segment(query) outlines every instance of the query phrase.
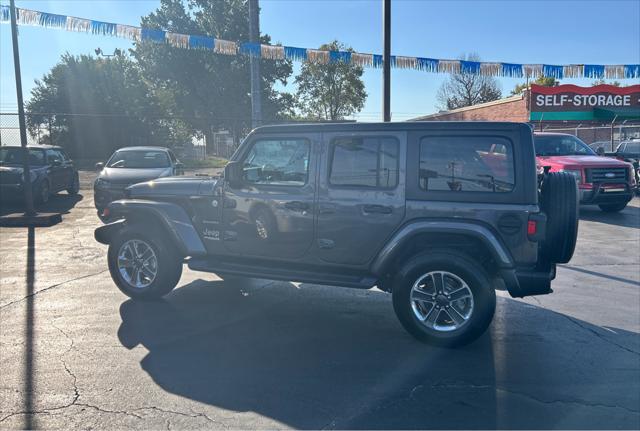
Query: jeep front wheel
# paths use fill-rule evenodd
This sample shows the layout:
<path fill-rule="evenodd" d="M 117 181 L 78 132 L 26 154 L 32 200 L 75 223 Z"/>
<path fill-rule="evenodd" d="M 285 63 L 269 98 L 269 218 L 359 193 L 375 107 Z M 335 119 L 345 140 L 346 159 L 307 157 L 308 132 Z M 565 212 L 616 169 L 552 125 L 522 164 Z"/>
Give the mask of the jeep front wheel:
<path fill-rule="evenodd" d="M 484 333 L 493 318 L 496 303 L 495 292 L 484 269 L 470 258 L 454 251 L 443 251 L 418 256 L 410 261 L 400 270 L 393 287 L 393 304 L 397 317 L 408 332 L 421 341 L 438 346 L 453 347 L 466 344 L 474 340 Z"/>
<path fill-rule="evenodd" d="M 146 235 L 139 230 L 128 227 L 119 232 L 116 238 L 110 243 L 108 253 L 108 264 L 111 276 L 119 289 L 126 295 L 133 299 L 148 300 L 157 299 L 167 294 L 177 285 L 182 273 L 182 259 L 172 252 L 173 246 L 165 241 Z"/>

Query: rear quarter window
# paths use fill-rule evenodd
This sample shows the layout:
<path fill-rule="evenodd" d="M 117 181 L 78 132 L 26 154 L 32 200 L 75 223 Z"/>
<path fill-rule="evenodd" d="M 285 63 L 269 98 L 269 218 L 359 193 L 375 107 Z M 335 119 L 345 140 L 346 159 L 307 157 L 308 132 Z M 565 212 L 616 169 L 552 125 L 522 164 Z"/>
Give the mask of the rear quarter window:
<path fill-rule="evenodd" d="M 512 141 L 504 138 L 487 136 L 483 137 L 455 136 L 445 137 L 425 137 L 420 140 L 419 157 L 419 187 L 425 191 L 448 191 L 453 193 L 468 192 L 477 192 L 506 193 L 514 190 L 515 182 Z"/>

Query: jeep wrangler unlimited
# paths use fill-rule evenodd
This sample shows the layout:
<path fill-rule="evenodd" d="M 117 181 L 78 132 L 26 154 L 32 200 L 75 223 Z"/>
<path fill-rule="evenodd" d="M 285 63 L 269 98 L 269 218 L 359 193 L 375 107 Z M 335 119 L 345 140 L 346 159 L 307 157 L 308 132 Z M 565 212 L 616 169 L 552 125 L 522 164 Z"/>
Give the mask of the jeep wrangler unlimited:
<path fill-rule="evenodd" d="M 493 317 L 496 303 L 495 289 L 507 290 L 514 298 L 550 293 L 556 263 L 567 263 L 573 254 L 578 229 L 578 206 L 576 180 L 569 173 L 537 173 L 532 131 L 528 124 L 463 122 L 415 122 L 372 124 L 349 123 L 265 126 L 252 131 L 225 167 L 224 177 L 164 178 L 128 187 L 126 199 L 111 202 L 107 211 L 113 222 L 95 229 L 96 240 L 109 245 L 108 264 L 114 283 L 129 297 L 142 300 L 158 298 L 169 293 L 179 281 L 184 263 L 192 270 L 213 272 L 222 276 L 242 276 L 370 289 L 375 286 L 391 294 L 396 315 L 407 331 L 424 342 L 450 347 L 473 341 L 485 331 Z"/>

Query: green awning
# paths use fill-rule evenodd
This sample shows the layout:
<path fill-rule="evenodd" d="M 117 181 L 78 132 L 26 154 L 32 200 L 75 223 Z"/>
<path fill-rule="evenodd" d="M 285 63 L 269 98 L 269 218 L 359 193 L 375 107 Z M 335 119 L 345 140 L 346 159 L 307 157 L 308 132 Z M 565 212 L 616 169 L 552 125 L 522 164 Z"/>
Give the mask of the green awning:
<path fill-rule="evenodd" d="M 620 108 L 594 108 L 594 118 L 599 119 L 605 119 L 612 120 L 617 117 L 617 119 L 636 119 L 640 120 L 640 107 L 622 107 Z"/>

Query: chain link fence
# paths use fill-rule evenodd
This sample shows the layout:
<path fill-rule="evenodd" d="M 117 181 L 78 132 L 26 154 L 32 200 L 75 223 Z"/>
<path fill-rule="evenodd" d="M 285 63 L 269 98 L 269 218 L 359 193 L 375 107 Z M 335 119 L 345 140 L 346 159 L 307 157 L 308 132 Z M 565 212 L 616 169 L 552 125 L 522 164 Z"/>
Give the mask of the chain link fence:
<path fill-rule="evenodd" d="M 552 125 L 547 125 L 541 129 L 545 132 L 554 132 L 572 134 L 588 144 L 598 143 L 602 145 L 606 151 L 614 151 L 620 142 L 635 139 L 640 139 L 640 125 L 636 125 L 614 124 L 613 126 L 598 126 L 584 127 L 580 125 L 576 127 L 556 127 Z"/>
<path fill-rule="evenodd" d="M 209 123 L 205 119 L 150 116 L 143 117 L 120 115 L 68 114 L 52 113 L 40 114 L 26 113 L 28 145 L 54 145 L 62 147 L 77 161 L 84 162 L 89 166 L 96 161 L 103 161 L 117 149 L 129 146 L 162 146 L 172 148 L 181 159 L 203 160 L 210 156 L 228 158 L 233 154 L 240 140 L 230 132 L 205 126 Z M 19 118 L 17 113 L 0 113 L 0 145 L 20 146 Z M 207 129 L 207 133 L 194 133 L 191 125 L 200 123 Z"/>

